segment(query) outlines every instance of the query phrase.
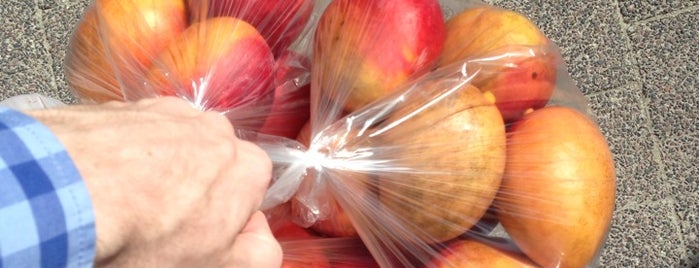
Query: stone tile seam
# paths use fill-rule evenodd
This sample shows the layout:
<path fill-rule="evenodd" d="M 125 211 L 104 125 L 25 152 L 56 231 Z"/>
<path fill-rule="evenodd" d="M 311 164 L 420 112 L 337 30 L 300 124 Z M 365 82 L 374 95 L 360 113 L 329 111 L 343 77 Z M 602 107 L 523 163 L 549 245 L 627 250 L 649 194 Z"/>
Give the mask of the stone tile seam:
<path fill-rule="evenodd" d="M 649 105 L 650 101 L 648 97 L 642 95 L 639 99 L 645 109 L 640 109 L 645 119 L 644 123 L 651 131 L 649 137 L 652 143 L 651 152 L 652 159 L 654 163 L 658 168 L 656 172 L 656 179 L 660 180 L 660 187 L 670 187 L 670 179 L 668 175 L 667 166 L 663 159 L 660 139 L 655 132 L 656 127 L 652 120 Z M 686 242 L 683 236 L 681 234 L 681 226 L 678 212 L 675 206 L 667 208 L 670 210 L 666 213 L 670 219 L 680 238 L 680 243 L 683 249 Z M 675 197 L 670 196 L 658 202 L 666 202 L 670 199 L 674 205 Z"/>
<path fill-rule="evenodd" d="M 675 231 L 679 238 L 679 242 L 681 251 L 680 258 L 682 259 L 686 259 L 689 257 L 686 250 L 688 243 L 682 231 L 682 226 L 681 221 L 679 217 L 678 211 L 676 209 L 678 201 L 673 197 L 667 198 L 667 202 L 670 207 L 669 209 L 673 212 L 669 214 L 668 212 L 671 223 L 674 225 Z"/>
<path fill-rule="evenodd" d="M 673 211 L 667 215 L 669 219 L 673 229 L 678 238 L 679 245 L 679 249 L 685 249 L 688 247 L 688 243 L 684 235 L 683 236 L 681 221 L 675 208 L 678 201 L 674 196 L 669 196 L 662 199 L 652 201 L 630 202 L 623 206 L 616 207 L 614 212 L 615 214 L 629 210 L 639 210 L 643 207 L 652 207 L 666 209 Z M 682 250 L 679 257 L 682 259 L 687 259 L 692 256 L 687 254 L 685 250 Z"/>
<path fill-rule="evenodd" d="M 634 55 L 633 50 L 632 43 L 628 34 L 628 28 L 631 26 L 624 22 L 620 7 L 618 0 L 614 0 L 613 3 L 615 11 L 613 15 L 621 27 L 621 34 L 625 48 L 627 52 L 626 55 L 627 59 L 632 67 L 631 74 L 635 81 L 642 81 L 642 78 L 638 61 Z"/>
<path fill-rule="evenodd" d="M 628 35 L 627 30 L 630 26 L 624 22 L 619 5 L 618 0 L 614 0 L 610 3 L 614 8 L 615 12 L 611 15 L 615 17 L 617 23 L 620 25 L 624 48 L 627 51 L 624 54 L 625 59 L 628 63 L 631 68 L 629 73 L 632 77 L 633 80 L 629 83 L 616 87 L 605 88 L 595 92 L 584 94 L 587 96 L 596 96 L 615 91 L 619 90 L 622 88 L 628 88 L 627 86 L 631 83 L 638 81 L 642 81 L 642 77 L 637 59 L 633 55 L 632 44 Z M 644 109 L 642 110 L 648 109 L 649 105 L 646 105 L 640 108 Z M 641 90 L 641 87 L 634 87 L 634 90 Z"/>
<path fill-rule="evenodd" d="M 41 32 L 43 33 L 40 42 L 42 51 L 41 51 L 47 62 L 46 71 L 49 73 L 50 81 L 48 81 L 52 91 L 57 92 L 59 90 L 57 81 L 55 75 L 54 64 L 54 60 L 51 54 L 50 46 L 47 36 L 50 36 L 44 20 L 44 11 L 40 7 L 39 0 L 34 0 L 33 2 L 35 11 L 34 19 L 38 25 Z"/>
<path fill-rule="evenodd" d="M 654 133 L 655 126 L 651 118 L 650 109 L 650 99 L 642 93 L 639 99 L 641 103 L 641 111 L 645 119 L 642 123 L 652 132 L 648 134 L 652 144 L 651 150 L 652 160 L 658 168 L 657 173 L 657 179 L 661 179 L 661 185 L 669 188 L 667 172 L 667 167 L 663 160 L 660 145 L 660 139 Z M 633 30 L 632 26 L 624 21 L 619 2 L 618 0 L 614 0 L 615 14 L 616 18 L 622 29 L 622 37 L 627 50 L 627 57 L 633 69 L 631 73 L 635 81 L 630 82 L 627 86 L 631 85 L 633 89 L 641 91 L 643 78 L 640 73 L 640 67 L 633 48 L 629 35 L 629 31 Z M 674 197 L 670 196 L 663 199 L 656 201 L 667 207 L 669 202 L 671 212 L 667 213 L 671 223 L 676 233 L 679 237 L 681 248 L 685 248 L 687 243 L 682 233 L 682 227 L 679 219 L 679 215 L 675 205 L 676 201 Z M 673 12 L 669 13 L 665 16 L 658 16 L 652 17 L 658 19 L 668 17 L 666 18 L 674 17 L 685 12 L 699 9 L 699 7 L 691 9 L 685 9 L 680 12 Z M 641 206 L 641 204 L 632 202 L 618 209 L 620 211 Z M 687 258 L 686 253 L 682 252 L 680 258 Z"/>
<path fill-rule="evenodd" d="M 613 93 L 620 92 L 622 91 L 631 89 L 640 91 L 642 87 L 642 82 L 638 81 L 631 81 L 627 83 L 620 85 L 620 86 L 608 88 L 604 90 L 598 91 L 593 92 L 585 94 L 586 97 L 599 97 L 608 93 Z"/>
<path fill-rule="evenodd" d="M 662 180 L 662 185 L 669 186 L 667 183 L 668 179 L 667 172 L 667 167 L 664 162 L 662 156 L 662 152 L 660 146 L 660 140 L 655 134 L 655 126 L 651 118 L 650 107 L 650 99 L 642 94 L 640 95 L 639 101 L 641 106 L 640 110 L 645 119 L 643 123 L 651 132 L 649 136 L 652 142 L 651 153 L 653 162 L 658 168 L 657 175 L 658 179 Z M 620 6 L 618 0 L 614 0 L 613 3 L 615 7 L 615 13 L 614 15 L 622 28 L 622 32 L 621 34 L 628 52 L 627 56 L 633 69 L 631 72 L 634 79 L 639 83 L 635 85 L 634 89 L 641 90 L 643 80 L 640 71 L 639 62 L 635 55 L 633 52 L 632 44 L 628 33 L 629 25 L 624 22 Z M 677 213 L 673 207 L 673 212 Z"/>
<path fill-rule="evenodd" d="M 671 19 L 684 14 L 699 11 L 699 5 L 693 6 L 681 9 L 668 12 L 639 20 L 628 23 L 624 22 L 626 24 L 630 26 L 630 28 L 640 25 L 646 24 L 652 22 L 667 19 Z"/>

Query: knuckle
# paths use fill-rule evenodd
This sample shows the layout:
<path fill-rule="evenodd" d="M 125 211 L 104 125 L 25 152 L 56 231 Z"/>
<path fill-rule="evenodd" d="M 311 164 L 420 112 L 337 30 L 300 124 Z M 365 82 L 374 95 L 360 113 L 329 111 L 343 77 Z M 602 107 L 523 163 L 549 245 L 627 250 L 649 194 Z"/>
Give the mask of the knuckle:
<path fill-rule="evenodd" d="M 193 115 L 199 112 L 198 110 L 193 107 L 189 102 L 183 99 L 177 97 L 171 96 L 164 96 L 160 97 L 141 99 L 135 104 L 143 109 L 158 112 L 184 116 L 189 115 Z"/>
<path fill-rule="evenodd" d="M 149 99 L 155 102 L 161 103 L 174 106 L 183 106 L 192 109 L 192 105 L 191 105 L 185 100 L 184 99 L 172 96 L 163 96 L 159 97 L 146 99 L 144 100 L 149 100 Z"/>
<path fill-rule="evenodd" d="M 234 137 L 234 130 L 232 125 L 226 117 L 219 113 L 211 111 L 205 111 L 200 114 L 196 119 L 208 130 L 217 130 L 223 135 L 230 138 Z"/>
<path fill-rule="evenodd" d="M 125 107 L 129 104 L 125 102 L 117 100 L 112 100 L 99 104 L 103 107 L 110 108 L 120 108 Z"/>

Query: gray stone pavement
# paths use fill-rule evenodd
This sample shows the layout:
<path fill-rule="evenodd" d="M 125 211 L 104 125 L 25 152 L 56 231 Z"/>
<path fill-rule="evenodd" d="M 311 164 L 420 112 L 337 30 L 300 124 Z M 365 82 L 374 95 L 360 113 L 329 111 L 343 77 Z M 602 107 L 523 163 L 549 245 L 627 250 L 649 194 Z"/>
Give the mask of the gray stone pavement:
<path fill-rule="evenodd" d="M 699 0 L 592 0 L 588 1 L 542 0 L 491 0 L 490 3 L 525 13 L 560 47 L 571 74 L 589 102 L 592 110 L 609 142 L 615 156 L 618 178 L 616 210 L 607 245 L 601 259 L 602 267 L 697 267 L 699 263 L 699 96 L 699 71 Z M 69 102 L 75 102 L 66 86 L 62 68 L 68 37 L 89 0 L 1 0 L 0 11 L 0 99 L 19 94 L 37 92 Z"/>

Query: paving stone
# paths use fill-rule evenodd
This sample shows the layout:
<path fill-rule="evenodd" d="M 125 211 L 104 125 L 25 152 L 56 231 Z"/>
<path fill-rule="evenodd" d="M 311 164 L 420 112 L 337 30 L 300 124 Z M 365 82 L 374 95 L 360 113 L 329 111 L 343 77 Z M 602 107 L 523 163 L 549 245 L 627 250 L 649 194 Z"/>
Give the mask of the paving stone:
<path fill-rule="evenodd" d="M 699 106 L 698 82 L 696 77 L 699 72 L 699 53 L 695 47 L 699 42 L 699 25 L 696 20 L 699 15 L 699 10 L 641 24 L 629 29 L 629 35 L 634 45 L 635 55 L 639 64 L 643 81 L 643 94 L 649 101 L 650 114 L 653 125 L 653 133 L 657 138 L 666 175 L 666 179 L 670 185 L 671 195 L 678 199 L 676 210 L 682 223 L 681 234 L 685 239 L 686 258 L 696 257 L 699 248 L 697 239 L 699 235 L 697 231 L 699 207 L 699 165 L 699 115 L 696 111 Z"/>
<path fill-rule="evenodd" d="M 625 22 L 629 23 L 650 18 L 661 15 L 665 15 L 671 12 L 680 10 L 695 6 L 699 6 L 699 0 L 618 0 L 619 8 Z"/>
<path fill-rule="evenodd" d="M 681 238 L 676 221 L 667 216 L 668 211 L 673 211 L 673 202 L 665 200 L 657 202 L 636 204 L 615 212 L 609 238 L 602 260 L 601 267 L 676 267 L 682 258 L 683 249 L 677 245 Z"/>
<path fill-rule="evenodd" d="M 45 35 L 41 22 L 41 13 L 37 11 L 34 1 L 4 1 L 0 11 L 0 99 L 21 94 L 37 92 L 45 92 L 54 97 L 58 97 L 55 91 L 56 85 L 51 67 L 51 58 L 45 47 Z"/>
<path fill-rule="evenodd" d="M 71 93 L 65 80 L 64 67 L 65 56 L 72 33 L 85 9 L 85 7 L 92 1 L 86 0 L 60 1 L 59 0 L 40 0 L 39 6 L 43 14 L 43 23 L 46 34 L 46 41 L 51 57 L 53 75 L 56 81 L 57 93 L 61 100 L 67 103 L 77 103 L 76 99 Z"/>

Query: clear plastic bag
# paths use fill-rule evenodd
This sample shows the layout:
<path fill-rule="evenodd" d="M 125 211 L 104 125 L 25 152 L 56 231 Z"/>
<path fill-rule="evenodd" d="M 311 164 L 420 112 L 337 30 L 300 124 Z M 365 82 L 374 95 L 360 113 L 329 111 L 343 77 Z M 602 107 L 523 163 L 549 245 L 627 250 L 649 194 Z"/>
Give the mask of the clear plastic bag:
<path fill-rule="evenodd" d="M 222 112 L 239 128 L 260 132 L 272 110 L 284 122 L 284 126 L 267 126 L 264 131 L 273 134 L 288 132 L 286 126 L 303 125 L 305 118 L 297 119 L 309 102 L 302 102 L 309 89 L 302 84 L 308 82 L 304 55 L 293 51 L 292 42 L 302 36 L 311 16 L 314 2 L 309 0 L 287 1 L 282 2 L 262 0 L 247 1 L 231 0 L 208 1 L 204 0 L 96 0 L 89 6 L 73 34 L 66 57 L 65 68 L 67 82 L 74 93 L 83 103 L 98 103 L 114 100 L 134 101 L 143 98 L 162 96 L 178 96 L 191 102 L 195 108 Z"/>
<path fill-rule="evenodd" d="M 587 103 L 570 78 L 556 47 L 523 15 L 475 2 L 440 2 L 447 18 L 443 51 L 434 60 L 429 45 L 407 54 L 420 55 L 418 61 L 387 71 L 406 53 L 401 46 L 400 27 L 389 10 L 411 14 L 404 3 L 391 2 L 333 1 L 320 19 L 314 42 L 313 61 L 311 65 L 311 113 L 309 133 L 302 133 L 301 144 L 287 144 L 263 135 L 253 138 L 266 149 L 279 165 L 277 180 L 268 193 L 266 207 L 273 207 L 280 202 L 291 202 L 293 219 L 298 224 L 330 237 L 360 237 L 381 267 L 486 267 L 500 263 L 526 267 L 594 267 L 607 234 L 614 202 L 614 178 L 613 161 L 605 140 L 594 121 L 587 115 Z M 440 35 L 432 34 L 426 37 L 434 44 Z M 404 80 L 394 83 L 396 75 Z"/>
<path fill-rule="evenodd" d="M 527 267 L 595 267 L 608 231 L 614 204 L 615 175 L 611 153 L 595 121 L 588 116 L 586 100 L 572 81 L 555 45 L 523 15 L 476 1 L 354 0 L 288 1 L 313 9 L 313 13 L 296 11 L 290 16 L 303 23 L 304 31 L 284 30 L 298 36 L 292 44 L 260 36 L 261 30 L 234 18 L 209 16 L 222 6 L 213 1 L 152 1 L 150 6 L 133 5 L 138 1 L 97 0 L 76 31 L 66 60 L 67 78 L 77 96 L 86 101 L 127 100 L 174 94 L 190 101 L 197 108 L 222 112 L 230 118 L 240 137 L 254 142 L 267 151 L 275 164 L 273 180 L 262 207 L 284 248 L 286 267 L 372 267 L 484 267 L 501 263 Z M 130 25 L 110 22 L 117 12 L 110 4 L 129 11 Z M 233 10 L 263 14 L 265 0 L 255 5 Z M 278 19 L 263 17 L 277 29 L 290 29 Z M 156 10 L 155 15 L 137 18 L 147 10 Z M 240 42 L 247 44 L 234 51 L 231 47 Z M 253 44 L 269 43 L 266 50 Z"/>

